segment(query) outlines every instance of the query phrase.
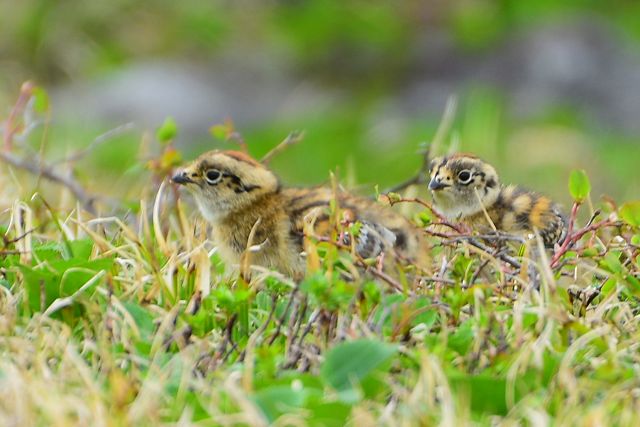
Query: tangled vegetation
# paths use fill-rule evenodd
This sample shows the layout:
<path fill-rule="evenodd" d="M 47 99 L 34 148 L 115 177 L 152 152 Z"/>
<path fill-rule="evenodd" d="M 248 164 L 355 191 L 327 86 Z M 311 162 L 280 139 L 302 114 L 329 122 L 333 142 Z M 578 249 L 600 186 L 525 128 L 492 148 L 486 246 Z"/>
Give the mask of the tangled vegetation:
<path fill-rule="evenodd" d="M 538 236 L 526 239 L 503 235 L 477 235 L 444 224 L 428 203 L 413 203 L 415 221 L 421 224 L 433 244 L 433 269 L 412 280 L 414 272 L 385 274 L 371 264 L 364 270 L 349 252 L 330 241 L 309 240 L 309 272 L 299 284 L 277 273 L 256 268 L 238 273 L 222 264 L 207 237 L 206 224 L 161 180 L 180 158 L 171 141 L 177 129 L 170 120 L 156 134 L 163 152 L 148 163 L 156 190 L 152 203 L 142 200 L 127 210 L 104 208 L 111 200 L 98 200 L 54 163 L 40 162 L 13 139 L 28 127 L 19 116 L 27 106 L 46 109 L 46 94 L 27 85 L 5 128 L 2 173 L 5 183 L 22 170 L 70 189 L 78 201 L 75 208 L 57 208 L 44 193 L 21 194 L 14 200 L 2 200 L 0 227 L 0 424 L 5 425 L 311 425 L 373 425 L 554 424 L 633 425 L 638 414 L 640 385 L 640 202 L 591 204 L 588 178 L 582 171 L 572 174 L 569 189 L 574 199 L 568 238 L 552 252 L 545 251 Z M 229 123 L 211 130 L 227 140 L 240 138 Z M 397 192 L 384 197 L 387 204 L 409 202 Z"/>

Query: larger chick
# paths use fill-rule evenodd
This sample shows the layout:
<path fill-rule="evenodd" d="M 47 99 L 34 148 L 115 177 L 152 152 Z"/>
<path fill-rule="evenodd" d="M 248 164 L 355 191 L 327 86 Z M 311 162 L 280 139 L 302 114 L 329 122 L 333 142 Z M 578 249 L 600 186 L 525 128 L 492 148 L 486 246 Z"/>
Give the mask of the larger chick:
<path fill-rule="evenodd" d="M 321 234 L 329 232 L 329 204 L 337 197 L 331 189 L 322 187 L 308 188 L 282 188 L 275 174 L 262 164 L 242 152 L 214 150 L 203 154 L 182 169 L 172 178 L 173 182 L 183 185 L 192 193 L 201 213 L 212 224 L 213 238 L 223 259 L 229 264 L 238 264 L 246 249 L 252 227 L 259 220 L 252 244 L 259 245 L 260 250 L 251 254 L 251 262 L 295 276 L 303 275 L 307 261 L 302 257 L 305 221 L 313 221 L 315 233 Z M 420 231 L 401 215 L 370 200 L 339 191 L 337 201 L 345 217 L 363 223 L 355 244 L 356 252 L 364 258 L 375 257 L 384 252 L 393 252 L 410 262 L 423 263 L 427 256 L 427 249 Z"/>
<path fill-rule="evenodd" d="M 432 159 L 429 188 L 438 207 L 444 215 L 453 220 L 459 220 L 478 230 L 490 230 L 492 225 L 505 232 L 513 233 L 538 231 L 546 247 L 552 247 L 564 238 L 566 231 L 566 220 L 558 205 L 546 196 L 512 185 L 502 185 L 494 167 L 472 154 L 458 153 L 453 155 Z"/>

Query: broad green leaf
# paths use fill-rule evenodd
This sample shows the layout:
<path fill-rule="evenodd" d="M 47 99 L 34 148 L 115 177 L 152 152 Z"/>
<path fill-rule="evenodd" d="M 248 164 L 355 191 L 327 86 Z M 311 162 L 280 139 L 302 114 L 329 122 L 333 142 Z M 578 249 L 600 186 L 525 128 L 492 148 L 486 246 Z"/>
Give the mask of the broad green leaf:
<path fill-rule="evenodd" d="M 311 401 L 305 409 L 311 412 L 310 413 L 308 420 L 308 426 L 327 427 L 341 427 L 346 425 L 346 421 L 351 412 L 352 406 L 341 402 L 321 403 L 317 401 Z"/>
<path fill-rule="evenodd" d="M 640 227 L 640 201 L 631 201 L 623 204 L 619 212 L 622 219 L 630 225 L 636 227 Z"/>
<path fill-rule="evenodd" d="M 89 260 L 93 249 L 94 244 L 92 240 L 88 239 L 80 239 L 74 240 L 69 242 L 74 258 L 85 260 Z"/>
<path fill-rule="evenodd" d="M 112 269 L 113 263 L 113 258 L 103 258 L 86 261 L 80 258 L 74 258 L 69 260 L 52 257 L 47 260 L 46 267 L 38 268 L 23 265 L 19 266 L 25 280 L 28 305 L 32 311 L 37 312 L 42 308 L 46 309 L 56 298 L 70 296 L 79 289 L 99 271 Z M 43 254 L 51 255 L 52 248 L 48 248 Z M 62 255 L 57 251 L 57 257 Z M 80 249 L 80 244 L 77 249 Z"/>
<path fill-rule="evenodd" d="M 307 394 L 304 389 L 300 390 L 295 390 L 290 386 L 272 386 L 259 391 L 253 396 L 253 400 L 260 408 L 270 423 L 274 422 L 279 416 L 288 413 L 294 412 L 294 410 L 301 407 L 305 400 Z"/>
<path fill-rule="evenodd" d="M 227 125 L 223 124 L 217 124 L 212 126 L 211 126 L 209 130 L 211 134 L 211 135 L 220 140 L 226 140 L 229 132 L 229 129 Z"/>
<path fill-rule="evenodd" d="M 589 195 L 591 188 L 590 182 L 588 176 L 584 170 L 573 170 L 570 175 L 569 182 L 569 190 L 571 195 L 576 202 L 580 203 L 584 201 Z"/>
<path fill-rule="evenodd" d="M 24 278 L 26 290 L 27 301 L 28 305 L 32 312 L 37 312 L 44 311 L 56 298 L 60 297 L 59 288 L 59 275 L 47 270 L 40 271 L 27 266 L 21 265 L 19 267 Z"/>
<path fill-rule="evenodd" d="M 36 112 L 42 114 L 49 110 L 50 103 L 48 93 L 41 87 L 34 87 L 32 90 L 32 94 L 34 102 L 33 107 Z"/>
<path fill-rule="evenodd" d="M 124 302 L 123 304 L 126 309 L 131 315 L 140 331 L 141 335 L 143 339 L 151 335 L 155 329 L 154 320 L 154 316 L 147 310 L 138 304 L 131 302 Z"/>
<path fill-rule="evenodd" d="M 162 143 L 167 143 L 175 138 L 177 134 L 178 130 L 177 125 L 175 121 L 172 117 L 167 117 L 161 126 L 157 129 L 156 134 L 157 139 Z"/>
<path fill-rule="evenodd" d="M 432 303 L 430 299 L 423 297 L 419 297 L 415 302 L 414 310 L 419 313 L 412 320 L 411 325 L 414 326 L 420 324 L 422 324 L 428 327 L 432 327 L 438 317 L 438 310 L 430 308 L 426 310 Z"/>
<path fill-rule="evenodd" d="M 621 255 L 620 251 L 612 251 L 607 253 L 601 261 L 601 265 L 606 269 L 611 272 L 617 274 L 622 274 L 626 271 L 620 260 Z"/>
<path fill-rule="evenodd" d="M 51 261 L 62 259 L 62 245 L 57 242 L 45 242 L 47 243 L 38 244 L 34 245 L 34 253 L 35 257 L 38 262 Z"/>
<path fill-rule="evenodd" d="M 586 247 L 582 253 L 582 257 L 585 258 L 589 258 L 597 256 L 599 254 L 599 250 L 595 247 Z"/>
<path fill-rule="evenodd" d="M 450 380 L 451 386 L 456 392 L 465 396 L 470 399 L 471 409 L 474 413 L 497 415 L 506 415 L 508 411 L 506 400 L 506 379 L 502 378 L 497 378 L 484 375 L 469 376 L 451 375 Z"/>
<path fill-rule="evenodd" d="M 630 274 L 629 274 L 625 276 L 625 281 L 628 286 L 629 289 L 633 291 L 636 296 L 640 291 L 640 280 L 638 279 L 634 276 Z"/>
<path fill-rule="evenodd" d="M 368 376 L 396 353 L 397 346 L 378 341 L 366 339 L 361 339 L 354 341 L 340 344 L 329 351 L 321 368 L 321 376 L 325 382 L 338 391 L 346 391 L 357 386 Z"/>
<path fill-rule="evenodd" d="M 456 331 L 453 335 L 449 337 L 448 344 L 449 347 L 457 352 L 462 355 L 466 354 L 473 340 L 474 334 L 473 327 L 471 318 L 460 325 Z"/>
<path fill-rule="evenodd" d="M 102 270 L 109 270 L 113 264 L 113 260 L 109 258 L 86 261 L 76 259 L 68 261 L 64 260 L 51 263 L 52 267 L 56 268 L 60 275 L 60 294 L 63 296 L 70 296 L 78 290 L 98 272 Z"/>
<path fill-rule="evenodd" d="M 617 282 L 615 278 L 611 277 L 607 279 L 602 287 L 601 291 L 604 296 L 608 296 L 611 292 L 615 290 L 617 286 Z"/>

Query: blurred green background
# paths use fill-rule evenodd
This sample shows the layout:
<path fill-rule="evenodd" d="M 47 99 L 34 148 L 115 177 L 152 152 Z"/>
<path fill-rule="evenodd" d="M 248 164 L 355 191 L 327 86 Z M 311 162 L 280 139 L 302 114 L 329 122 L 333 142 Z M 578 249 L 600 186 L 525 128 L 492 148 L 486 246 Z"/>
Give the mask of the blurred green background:
<path fill-rule="evenodd" d="M 124 123 L 134 123 L 134 129 L 111 139 L 78 165 L 80 177 L 93 185 L 135 198 L 134 182 L 144 182 L 146 175 L 139 165 L 149 133 L 171 115 L 180 127 L 177 145 L 188 159 L 212 147 L 233 147 L 211 137 L 208 128 L 231 117 L 255 156 L 261 156 L 293 130 L 305 130 L 305 140 L 277 157 L 272 166 L 288 185 L 326 182 L 329 170 L 339 170 L 342 180 L 371 194 L 376 183 L 383 189 L 410 177 L 419 166 L 418 144 L 433 137 L 449 96 L 458 98 L 457 115 L 448 142 L 461 150 L 474 152 L 495 163 L 505 181 L 517 182 L 549 194 L 569 205 L 566 181 L 571 168 L 585 168 L 593 180 L 594 198 L 606 193 L 620 199 L 640 198 L 640 1 L 504 0 L 374 1 L 284 1 L 117 0 L 105 1 L 0 0 L 0 101 L 5 119 L 24 81 L 30 79 L 48 89 L 52 102 L 52 121 L 47 133 L 52 157 L 87 144 L 97 136 Z M 30 134 L 31 143 L 38 144 L 43 131 Z"/>

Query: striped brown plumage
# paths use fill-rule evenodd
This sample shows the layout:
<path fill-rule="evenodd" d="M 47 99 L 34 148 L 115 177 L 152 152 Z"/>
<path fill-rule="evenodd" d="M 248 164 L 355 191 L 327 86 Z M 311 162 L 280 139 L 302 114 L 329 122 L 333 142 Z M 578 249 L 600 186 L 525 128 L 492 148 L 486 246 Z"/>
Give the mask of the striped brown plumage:
<path fill-rule="evenodd" d="M 458 153 L 450 156 L 437 158 L 432 161 L 429 186 L 437 206 L 452 220 L 459 220 L 481 231 L 491 230 L 493 224 L 498 230 L 515 233 L 539 231 L 546 247 L 551 247 L 562 240 L 566 231 L 566 219 L 557 204 L 547 197 L 520 187 L 511 185 L 502 185 L 494 167 L 471 154 Z M 491 221 L 487 220 L 487 214 Z"/>
<path fill-rule="evenodd" d="M 334 200 L 341 212 L 339 219 L 361 223 L 360 231 L 354 245 L 357 253 L 364 258 L 375 257 L 384 252 L 397 256 L 405 261 L 424 265 L 429 253 L 421 232 L 400 214 L 372 200 L 324 187 L 300 188 L 283 188 L 274 174 L 263 165 L 243 153 L 232 151 L 212 151 L 203 154 L 181 170 L 174 176 L 173 181 L 186 186 L 194 196 L 201 213 L 212 225 L 213 238 L 223 259 L 230 264 L 238 264 L 242 255 L 246 249 L 250 231 L 259 218 L 252 245 L 260 245 L 260 249 L 251 255 L 251 263 L 275 269 L 296 276 L 303 274 L 307 263 L 302 255 L 305 233 L 313 223 L 312 233 L 317 236 L 329 237 L 331 232 L 330 205 Z M 350 236 L 345 235 L 342 243 L 350 243 Z"/>

